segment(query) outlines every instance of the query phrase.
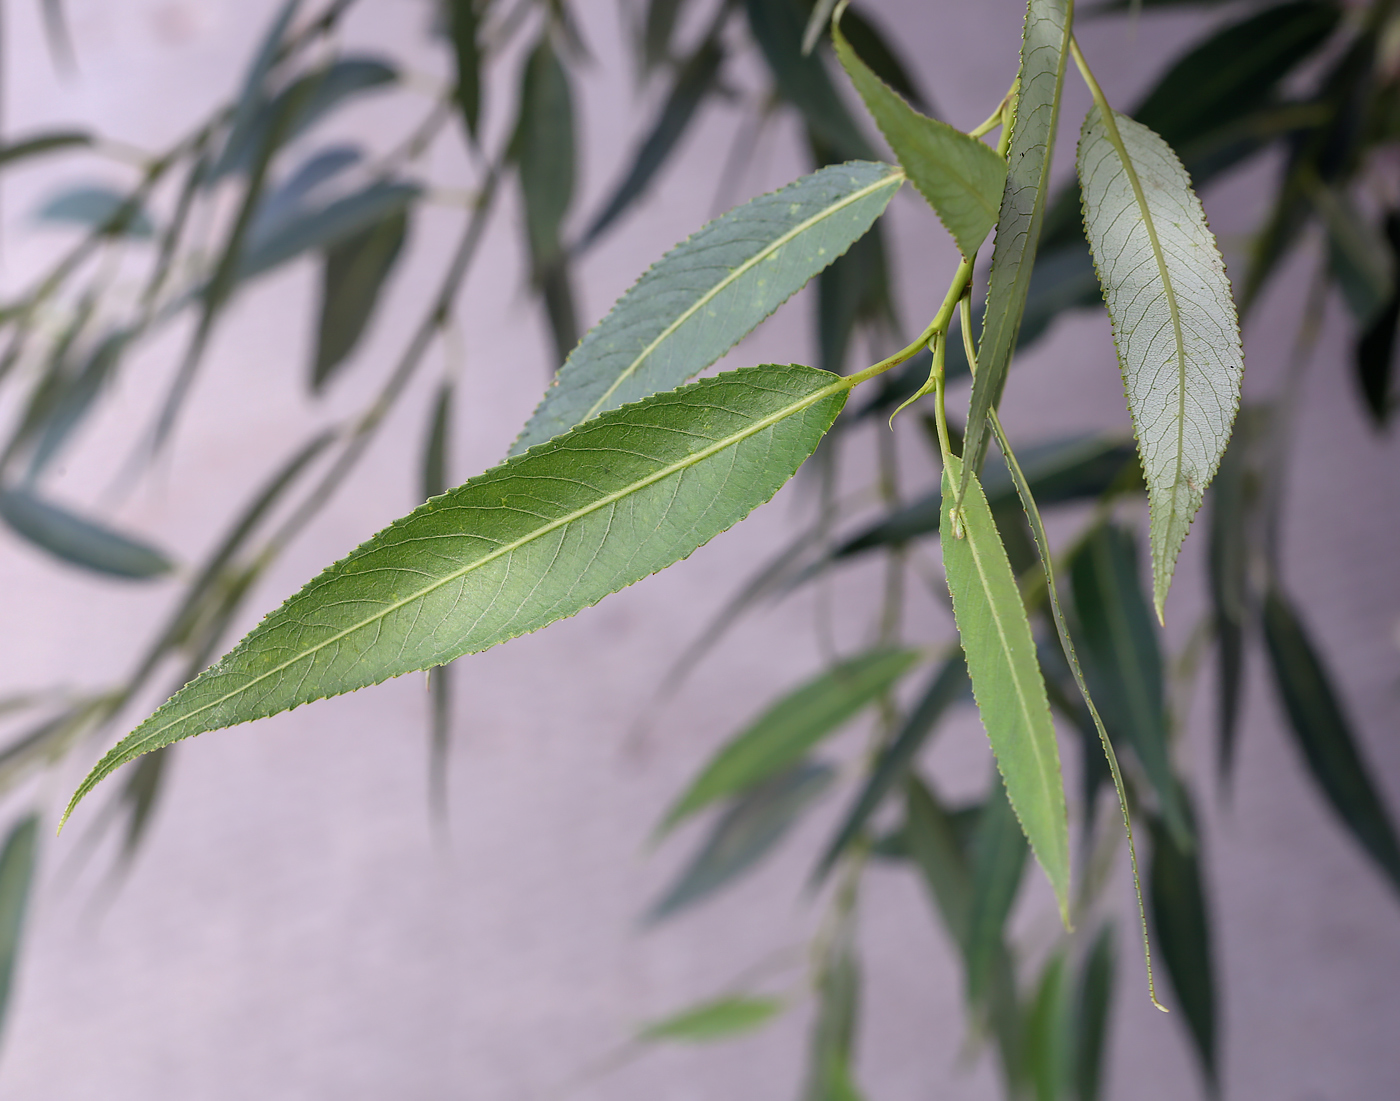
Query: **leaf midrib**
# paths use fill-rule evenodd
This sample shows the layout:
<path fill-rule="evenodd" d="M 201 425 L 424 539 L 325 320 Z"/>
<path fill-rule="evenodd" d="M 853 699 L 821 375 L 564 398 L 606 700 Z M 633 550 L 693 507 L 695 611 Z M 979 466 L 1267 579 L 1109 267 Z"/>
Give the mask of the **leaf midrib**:
<path fill-rule="evenodd" d="M 586 421 L 597 415 L 620 386 L 635 373 L 646 359 L 685 322 L 724 289 L 758 264 L 761 260 L 813 226 L 859 200 L 893 183 L 897 187 L 906 177 L 902 168 L 892 168 L 889 174 L 845 197 L 839 202 L 824 209 L 793 228 L 737 267 L 683 312 L 642 350 L 640 354 L 626 367 L 579 420 Z"/>
<path fill-rule="evenodd" d="M 301 650 L 293 657 L 245 682 L 228 693 L 197 708 L 184 712 L 123 751 L 127 754 L 133 748 L 146 745 L 172 727 L 210 710 L 250 690 L 267 678 L 281 673 L 293 665 L 446 585 L 529 543 L 702 461 L 764 430 L 846 387 L 846 380 L 840 380 L 810 394 L 681 460 L 671 463 L 650 475 L 545 525 L 422 588 L 315 645 Z"/>

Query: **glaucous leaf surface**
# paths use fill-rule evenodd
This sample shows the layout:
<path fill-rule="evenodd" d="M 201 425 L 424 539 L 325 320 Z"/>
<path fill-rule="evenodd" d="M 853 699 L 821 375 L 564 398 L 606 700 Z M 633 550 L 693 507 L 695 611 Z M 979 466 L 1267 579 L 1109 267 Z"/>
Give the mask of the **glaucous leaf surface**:
<path fill-rule="evenodd" d="M 971 477 L 964 503 L 960 538 L 955 535 L 950 515 L 961 462 L 951 455 L 943 476 L 943 513 L 940 530 L 945 571 L 974 696 L 1012 806 L 1043 870 L 1054 887 L 1064 921 L 1068 922 L 1070 867 L 1067 814 L 1055 730 L 1025 608 L 987 501 L 975 476 Z"/>
<path fill-rule="evenodd" d="M 316 354 L 312 367 L 312 390 L 319 390 L 353 351 L 372 317 L 384 284 L 400 253 L 407 231 L 407 210 L 403 207 L 369 227 L 326 248 L 323 265 L 321 301 Z"/>
<path fill-rule="evenodd" d="M 1007 172 L 1006 162 L 991 147 L 943 122 L 920 114 L 869 69 L 847 41 L 838 24 L 831 27 L 836 53 L 856 89 L 911 180 L 949 230 L 963 256 L 973 256 L 996 221 Z"/>
<path fill-rule="evenodd" d="M 1065 952 L 1061 950 L 1054 953 L 1046 963 L 1027 1010 L 1025 1048 L 1025 1070 L 1035 1101 L 1058 1101 L 1065 1096 L 1072 1075 L 1073 1011 L 1072 990 L 1067 971 Z"/>
<path fill-rule="evenodd" d="M 1170 147 L 1149 129 L 1117 112 L 1108 123 L 1096 105 L 1085 119 L 1077 156 L 1087 233 L 1109 314 L 1149 495 L 1154 602 L 1160 619 L 1179 550 L 1227 444 L 1239 402 L 1243 357 L 1236 311 L 1221 256 L 1185 170 Z"/>
<path fill-rule="evenodd" d="M 757 1029 L 782 1012 L 784 1004 L 780 999 L 732 996 L 714 1000 L 644 1026 L 638 1031 L 637 1038 L 644 1041 L 706 1042 L 725 1039 Z"/>
<path fill-rule="evenodd" d="M 663 833 L 704 806 L 763 781 L 799 761 L 815 744 L 841 727 L 890 688 L 920 660 L 920 651 L 908 649 L 880 649 L 852 658 L 820 674 L 770 706 L 756 720 L 720 750 L 662 820 L 657 832 Z"/>
<path fill-rule="evenodd" d="M 968 459 L 957 494 L 962 495 L 985 450 L 987 413 L 998 405 L 1013 351 L 1016 347 L 1048 200 L 1051 153 L 1055 138 L 1071 27 L 1069 0 L 1029 0 L 1024 26 L 1017 106 L 1007 157 L 1008 172 L 1001 200 L 981 338 L 978 349 L 978 372 L 972 386 L 963 453 Z"/>
<path fill-rule="evenodd" d="M 867 231 L 905 179 L 902 171 L 887 164 L 861 162 L 827 167 L 725 214 L 673 249 L 639 279 L 572 352 L 511 450 L 515 455 L 606 410 L 679 385 L 714 362 Z"/>
<path fill-rule="evenodd" d="M 134 757 L 185 737 L 265 716 L 483 650 L 577 612 L 610 594 L 685 557 L 769 498 L 808 457 L 845 402 L 847 383 L 808 367 L 769 365 L 735 371 L 616 410 L 427 502 L 330 567 L 272 613 L 231 652 L 180 691 L 101 760 L 74 795 L 74 804 L 108 773 Z"/>
<path fill-rule="evenodd" d="M 54 556 L 79 567 L 111 576 L 139 580 L 155 578 L 170 571 L 173 563 L 163 553 L 148 544 L 115 531 L 41 498 L 23 487 L 0 489 L 0 516 L 13 531 Z"/>

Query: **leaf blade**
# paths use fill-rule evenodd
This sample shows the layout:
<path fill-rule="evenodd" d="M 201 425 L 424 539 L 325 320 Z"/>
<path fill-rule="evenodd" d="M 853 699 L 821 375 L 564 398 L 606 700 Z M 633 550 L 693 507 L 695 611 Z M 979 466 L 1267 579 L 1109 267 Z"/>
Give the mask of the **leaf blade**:
<path fill-rule="evenodd" d="M 92 571 L 131 580 L 148 580 L 169 572 L 173 567 L 171 560 L 153 546 L 96 523 L 18 487 L 0 489 L 0 517 L 17 533 L 57 558 Z"/>
<path fill-rule="evenodd" d="M 786 1007 L 781 999 L 731 996 L 713 1000 L 644 1026 L 638 1030 L 637 1039 L 647 1042 L 670 1040 L 688 1042 L 705 1042 L 721 1039 L 751 1031 L 765 1024 Z"/>

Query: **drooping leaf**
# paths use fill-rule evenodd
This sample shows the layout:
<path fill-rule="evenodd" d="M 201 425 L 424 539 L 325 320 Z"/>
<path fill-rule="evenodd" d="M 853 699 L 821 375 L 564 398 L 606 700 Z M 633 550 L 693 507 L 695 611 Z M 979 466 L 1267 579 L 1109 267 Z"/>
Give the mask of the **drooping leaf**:
<path fill-rule="evenodd" d="M 1391 393 L 1395 359 L 1397 330 L 1400 326 L 1400 281 L 1393 285 L 1390 299 L 1378 313 L 1372 323 L 1359 337 L 1355 351 L 1356 374 L 1366 407 L 1378 427 L 1384 426 L 1392 406 Z M 1392 270 L 1400 270 L 1400 210 L 1387 213 L 1385 224 L 1385 238 L 1390 250 Z"/>
<path fill-rule="evenodd" d="M 986 417 L 999 403 L 1009 363 L 1018 338 L 1048 200 L 1050 161 L 1055 139 L 1071 26 L 1069 0 L 1029 0 L 1025 19 L 1015 117 L 1007 153 L 1008 173 L 999 211 L 982 333 L 978 347 L 978 371 L 972 386 L 963 453 L 967 458 L 956 493 L 960 499 L 980 465 L 986 446 Z"/>
<path fill-rule="evenodd" d="M 852 1061 L 860 1003 L 860 970 L 855 947 L 855 908 L 847 908 L 839 917 L 825 945 L 818 972 L 816 990 L 818 1001 L 809 1040 L 808 1065 L 801 1096 L 802 1101 L 861 1101 L 852 1078 Z"/>
<path fill-rule="evenodd" d="M 128 236 L 138 239 L 150 239 L 154 234 L 154 226 L 148 214 L 138 205 L 133 205 L 131 196 L 101 185 L 83 185 L 69 188 L 51 197 L 40 207 L 35 216 L 42 221 L 74 224 L 101 231 L 113 236 Z"/>
<path fill-rule="evenodd" d="M 637 1031 L 637 1038 L 643 1042 L 668 1041 L 700 1043 L 726 1039 L 759 1029 L 782 1012 L 785 1006 L 781 999 L 731 996 L 711 1001 L 643 1026 Z"/>
<path fill-rule="evenodd" d="M 1070 868 L 1068 828 L 1057 741 L 1026 612 L 987 501 L 975 476 L 971 478 L 956 532 L 950 516 L 961 463 L 951 455 L 943 474 L 943 511 L 940 530 L 945 571 L 974 696 L 1011 803 L 1038 860 L 1054 888 L 1063 918 L 1068 923 Z"/>
<path fill-rule="evenodd" d="M 1149 877 L 1149 896 L 1156 941 L 1212 1093 L 1218 1087 L 1215 986 L 1211 930 L 1201 872 L 1198 848 L 1188 852 L 1176 846 L 1170 830 L 1154 818 L 1151 831 L 1153 849 Z"/>
<path fill-rule="evenodd" d="M 1115 956 L 1113 928 L 1106 924 L 1096 937 L 1082 968 L 1075 1007 L 1074 1094 L 1076 1101 L 1100 1101 L 1115 971 Z"/>
<path fill-rule="evenodd" d="M 684 557 L 768 499 L 807 458 L 844 404 L 847 383 L 809 367 L 770 365 L 730 373 L 620 409 L 471 480 L 414 511 L 329 568 L 267 618 L 235 649 L 177 694 L 98 763 L 74 797 L 79 799 L 112 770 L 138 755 L 182 738 L 267 715 L 477 652 L 565 617 Z"/>
<path fill-rule="evenodd" d="M 38 478 L 52 460 L 63 448 L 72 434 L 86 417 L 115 368 L 131 337 L 129 332 L 119 331 L 110 334 L 99 342 L 57 398 L 38 433 L 30 459 L 27 478 L 31 482 Z"/>
<path fill-rule="evenodd" d="M 1311 199 L 1327 231 L 1331 272 L 1350 311 L 1361 329 L 1368 329 L 1383 312 L 1395 294 L 1396 272 L 1391 251 L 1386 240 L 1372 229 L 1347 193 L 1340 189 L 1317 184 L 1309 189 Z"/>
<path fill-rule="evenodd" d="M 952 817 L 916 774 L 910 773 L 905 785 L 905 821 L 903 832 L 909 855 L 917 866 L 955 945 L 965 956 L 972 905 L 972 875 L 967 856 Z"/>
<path fill-rule="evenodd" d="M 807 17 L 802 0 L 746 0 L 745 6 L 751 31 L 760 48 L 782 96 L 800 111 L 808 128 L 842 160 L 872 160 L 874 153 L 834 87 L 824 61 L 819 52 L 803 53 L 802 43 Z"/>
<path fill-rule="evenodd" d="M 0 488 L 0 516 L 12 530 L 55 557 L 91 571 L 117 577 L 142 580 L 155 578 L 172 570 L 172 562 L 154 547 L 105 527 L 40 498 L 22 487 Z"/>
<path fill-rule="evenodd" d="M 555 347 L 555 362 L 562 364 L 579 344 L 579 333 L 573 294 L 569 260 L 564 256 L 560 256 L 537 273 L 537 285 L 542 298 Z"/>
<path fill-rule="evenodd" d="M 248 151 L 259 144 L 250 140 L 252 130 L 258 123 L 267 103 L 266 82 L 282 49 L 284 37 L 300 5 L 300 0 L 287 0 L 269 25 L 245 73 L 222 152 L 205 177 L 206 185 L 214 183 L 236 165 L 253 160 Z"/>
<path fill-rule="evenodd" d="M 1147 600 L 1140 587 L 1137 552 L 1131 533 L 1118 525 L 1100 524 L 1084 539 L 1071 564 L 1076 616 L 1080 629 L 1080 650 L 1091 691 L 1115 745 L 1130 744 L 1155 793 L 1163 815 L 1181 847 L 1190 849 L 1191 841 L 1181 801 L 1181 788 L 1171 765 L 1162 655 Z"/>
<path fill-rule="evenodd" d="M 867 823 L 886 795 L 900 783 L 943 715 L 949 708 L 971 697 L 965 664 L 960 650 L 940 667 L 921 698 L 908 715 L 895 738 L 880 756 L 851 808 L 823 855 L 814 874 L 817 879 L 823 877 Z"/>
<path fill-rule="evenodd" d="M 970 853 L 971 892 L 965 945 L 968 1001 L 976 1006 L 984 1001 L 1005 945 L 1005 927 L 1023 876 L 1027 852 L 1026 840 L 999 776 L 995 778 L 979 815 Z"/>
<path fill-rule="evenodd" d="M 1026 1025 L 1026 1072 L 1036 1101 L 1060 1101 L 1069 1087 L 1072 1073 L 1073 1041 L 1072 991 L 1063 952 L 1055 952 L 1046 963 L 1029 1008 Z"/>
<path fill-rule="evenodd" d="M 834 733 L 882 695 L 918 662 L 920 655 L 916 650 L 877 649 L 846 661 L 826 671 L 784 696 L 714 755 L 705 768 L 665 816 L 657 831 L 662 835 L 686 817 L 717 800 L 745 790 L 792 766 L 822 739 Z"/>
<path fill-rule="evenodd" d="M 838 24 L 831 28 L 836 52 L 861 97 L 913 183 L 937 213 L 965 257 L 973 256 L 997 219 L 1007 173 L 1006 162 L 991 147 L 945 123 L 920 114 L 869 69 L 842 34 Z"/>
<path fill-rule="evenodd" d="M 0 166 L 6 165 L 57 150 L 91 146 L 93 139 L 88 132 L 76 130 L 58 130 L 40 133 L 25 138 L 0 145 Z"/>
<path fill-rule="evenodd" d="M 829 267 L 818 275 L 818 303 L 816 323 L 820 366 L 835 373 L 844 373 L 851 341 L 858 324 L 895 326 L 894 306 L 891 291 L 889 266 L 881 226 L 877 223 Z"/>
<path fill-rule="evenodd" d="M 686 0 L 649 0 L 642 29 L 641 46 L 644 73 L 648 73 L 671 56 L 673 35 L 677 22 Z"/>
<path fill-rule="evenodd" d="M 468 135 L 473 141 L 477 141 L 481 103 L 481 56 L 478 35 L 480 18 L 477 12 L 475 0 L 449 0 L 447 14 L 449 35 L 453 49 L 456 72 L 454 97 L 461 112 Z"/>
<path fill-rule="evenodd" d="M 704 100 L 716 87 L 724 55 L 719 40 L 712 38 L 705 40 L 677 72 L 674 84 L 652 128 L 637 150 L 627 174 L 583 237 L 579 248 L 585 248 L 600 236 L 645 190 L 686 131 Z"/>
<path fill-rule="evenodd" d="M 1392 821 L 1370 776 L 1331 678 L 1288 598 L 1275 582 L 1266 593 L 1263 606 L 1263 629 L 1276 684 L 1297 744 L 1314 779 L 1341 820 L 1395 888 L 1400 890 L 1400 847 Z"/>
<path fill-rule="evenodd" d="M 1222 260 L 1186 173 L 1170 147 L 1149 129 L 1118 113 L 1106 120 L 1096 105 L 1085 119 L 1077 158 L 1087 232 L 1111 321 L 1149 493 L 1154 602 L 1160 619 L 1180 548 L 1224 452 L 1239 403 L 1243 356 L 1233 298 Z"/>
<path fill-rule="evenodd" d="M 575 132 L 573 98 L 568 73 L 554 50 L 548 34 L 543 35 L 525 63 L 519 97 L 519 114 L 510 149 L 519 169 L 529 247 L 536 275 L 559 260 L 562 252 L 561 225 L 573 198 L 575 169 Z"/>
<path fill-rule="evenodd" d="M 715 362 L 768 315 L 870 229 L 904 179 L 902 173 L 888 165 L 867 163 L 829 167 L 727 213 L 676 247 L 645 273 L 571 354 L 510 452 L 515 455 L 604 411 L 678 385 Z"/>
<path fill-rule="evenodd" d="M 1226 783 L 1232 774 L 1244 681 L 1245 631 L 1252 605 L 1248 580 L 1251 513 L 1248 485 L 1249 408 L 1244 408 L 1233 438 L 1226 452 L 1213 485 L 1208 568 L 1213 621 L 1217 651 L 1217 706 L 1219 729 L 1219 772 Z"/>
<path fill-rule="evenodd" d="M 23 818 L 12 828 L 0 853 L 0 1026 L 7 1014 L 9 1001 L 34 871 L 37 843 L 38 815 L 30 814 Z"/>
<path fill-rule="evenodd" d="M 319 390 L 356 347 L 373 314 L 383 286 L 399 255 L 407 232 L 407 208 L 400 208 L 374 225 L 332 245 L 325 251 L 317 348 L 312 370 L 312 390 Z"/>
<path fill-rule="evenodd" d="M 803 762 L 739 794 L 719 819 L 701 847 L 647 916 L 648 923 L 661 921 L 712 895 L 757 865 L 784 837 L 800 815 L 828 788 L 835 772 L 827 765 Z"/>

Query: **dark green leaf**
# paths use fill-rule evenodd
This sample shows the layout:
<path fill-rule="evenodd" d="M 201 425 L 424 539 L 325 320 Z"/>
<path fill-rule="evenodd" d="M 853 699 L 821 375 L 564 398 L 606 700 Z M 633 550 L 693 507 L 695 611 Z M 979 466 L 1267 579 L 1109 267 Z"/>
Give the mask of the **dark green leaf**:
<path fill-rule="evenodd" d="M 638 1030 L 637 1039 L 646 1042 L 666 1040 L 682 1042 L 706 1042 L 725 1039 L 758 1029 L 782 1012 L 786 1005 L 779 999 L 732 996 L 714 1000 L 644 1026 Z"/>
<path fill-rule="evenodd" d="M 835 373 L 844 373 L 851 338 L 858 323 L 878 324 L 883 322 L 894 325 L 894 308 L 891 295 L 888 263 L 881 226 L 877 223 L 844 254 L 818 276 L 817 328 L 820 366 Z"/>
<path fill-rule="evenodd" d="M 1150 908 L 1158 947 L 1212 1092 L 1218 1087 L 1216 1023 L 1216 1002 L 1211 932 L 1199 859 L 1199 847 L 1189 852 L 1177 847 L 1169 830 L 1157 819 L 1150 823 L 1153 849 L 1149 879 Z"/>
<path fill-rule="evenodd" d="M 1232 772 L 1243 688 L 1246 624 L 1252 605 L 1248 582 L 1251 505 L 1247 488 L 1250 417 L 1246 406 L 1213 484 L 1208 568 L 1213 624 L 1216 633 L 1220 775 L 1227 783 Z"/>
<path fill-rule="evenodd" d="M 998 406 L 1010 360 L 1017 343 L 1048 199 L 1051 154 L 1054 144 L 1071 28 L 1069 0 L 1028 0 L 1019 72 L 1016 114 L 1007 155 L 1008 174 L 1000 209 L 978 358 L 979 369 L 972 386 L 963 455 L 968 458 L 956 493 L 960 498 L 979 469 L 986 444 L 986 415 Z"/>
<path fill-rule="evenodd" d="M 727 213 L 676 247 L 641 277 L 571 354 L 511 450 L 515 455 L 606 410 L 680 384 L 715 361 L 868 230 L 903 182 L 903 174 L 889 165 L 868 163 L 828 167 Z"/>
<path fill-rule="evenodd" d="M 800 815 L 828 788 L 835 772 L 827 765 L 804 762 L 753 787 L 735 798 L 715 825 L 702 846 L 647 916 L 648 922 L 658 922 L 705 899 L 751 869 L 781 841 Z"/>
<path fill-rule="evenodd" d="M 34 870 L 37 844 L 38 815 L 30 814 L 23 818 L 11 829 L 0 857 L 0 1025 L 7 1013 Z"/>
<path fill-rule="evenodd" d="M 1066 973 L 1066 962 L 1063 952 L 1055 952 L 1045 965 L 1027 1016 L 1025 1050 L 1027 1076 L 1037 1101 L 1060 1101 L 1070 1084 L 1073 1052 L 1073 1024 L 1070 982 Z"/>
<path fill-rule="evenodd" d="M 809 367 L 769 365 L 729 373 L 616 410 L 467 482 L 392 525 L 324 572 L 269 616 L 229 654 L 182 690 L 100 761 L 74 797 L 78 800 L 113 769 L 141 754 L 182 738 L 268 715 L 477 652 L 566 617 L 686 556 L 768 499 L 811 453 L 845 402 L 847 383 Z"/>
<path fill-rule="evenodd" d="M 535 274 L 544 305 L 555 347 L 555 362 L 563 364 L 579 344 L 579 333 L 568 260 L 562 256 Z"/>
<path fill-rule="evenodd" d="M 60 130 L 41 133 L 33 136 L 8 143 L 0 146 L 0 166 L 61 149 L 91 146 L 93 140 L 91 135 L 85 131 L 71 130 Z"/>
<path fill-rule="evenodd" d="M 1289 599 L 1275 583 L 1264 598 L 1263 628 L 1277 686 L 1297 743 L 1316 783 L 1353 836 L 1389 879 L 1392 886 L 1400 890 L 1400 849 L 1392 821 L 1372 781 L 1329 675 Z"/>
<path fill-rule="evenodd" d="M 453 389 L 451 383 L 444 383 L 439 389 L 430 420 L 425 446 L 420 491 L 424 500 L 441 495 L 449 486 L 447 452 L 447 446 L 450 430 Z"/>
<path fill-rule="evenodd" d="M 909 856 L 916 864 L 953 941 L 965 956 L 973 901 L 972 875 L 965 846 L 959 835 L 952 817 L 917 776 L 911 772 L 906 781 L 904 840 Z"/>
<path fill-rule="evenodd" d="M 1107 1040 L 1107 1034 L 1115 973 L 1115 954 L 1113 928 L 1106 924 L 1100 931 L 1083 965 L 1077 996 L 1074 1044 L 1074 1080 L 1076 1101 L 1100 1101 Z"/>
<path fill-rule="evenodd" d="M 1390 299 L 1379 312 L 1371 325 L 1361 335 L 1356 343 L 1355 360 L 1357 377 L 1366 407 L 1377 426 L 1384 426 L 1393 403 L 1390 392 L 1394 373 L 1397 328 L 1400 328 L 1400 284 L 1393 287 Z M 1387 213 L 1385 224 L 1385 239 L 1390 249 L 1392 270 L 1400 270 L 1400 210 Z"/>
<path fill-rule="evenodd" d="M 455 97 L 468 134 L 473 141 L 477 141 L 481 102 L 481 56 L 478 36 L 480 19 L 476 9 L 476 0 L 448 0 L 449 34 L 453 48 L 456 67 Z"/>
<path fill-rule="evenodd" d="M 172 562 L 152 546 L 85 519 L 52 503 L 40 499 L 27 490 L 13 487 L 0 490 L 0 517 L 17 533 L 56 557 L 91 571 L 118 577 L 144 580 L 162 575 L 172 568 Z"/>
<path fill-rule="evenodd" d="M 962 655 L 960 650 L 940 667 L 919 701 L 908 715 L 895 738 L 881 754 L 854 803 L 818 864 L 813 878 L 821 879 L 866 825 L 887 794 L 904 779 L 918 753 L 925 744 L 942 716 L 951 707 L 964 701 L 971 702 L 971 692 Z"/>
<path fill-rule="evenodd" d="M 648 72 L 670 58 L 675 27 L 686 0 L 649 0 L 642 35 L 643 72 Z"/>
<path fill-rule="evenodd" d="M 1385 238 L 1370 227 L 1345 191 L 1317 184 L 1309 189 L 1311 199 L 1327 231 L 1331 272 L 1359 328 L 1366 329 L 1379 318 L 1396 293 L 1396 274 L 1393 256 Z"/>
<path fill-rule="evenodd" d="M 383 286 L 400 253 L 407 231 L 407 208 L 401 208 L 374 225 L 332 245 L 325 252 L 317 350 L 312 372 L 312 390 L 319 390 L 354 349 L 372 316 Z"/>
<path fill-rule="evenodd" d="M 943 122 L 921 115 L 870 70 L 848 43 L 838 24 L 832 27 L 836 53 L 865 104 L 911 180 L 932 207 L 965 257 L 973 256 L 996 221 L 1006 177 L 1006 161 L 991 147 Z"/>
<path fill-rule="evenodd" d="M 523 69 L 518 118 L 511 148 L 520 173 L 528 241 L 536 273 L 557 261 L 562 254 L 561 225 L 573 198 L 575 167 L 575 130 L 572 93 L 568 74 L 553 48 L 548 35 L 542 36 Z"/>
<path fill-rule="evenodd" d="M 416 185 L 380 181 L 352 194 L 315 208 L 299 210 L 274 223 L 265 223 L 257 227 L 259 232 L 249 234 L 237 271 L 237 278 L 244 280 L 257 276 L 305 252 L 332 247 L 378 226 L 392 225 L 395 219 L 404 218 L 406 209 L 421 193 Z M 385 229 L 385 245 L 392 243 L 393 231 Z"/>
<path fill-rule="evenodd" d="M 1191 841 L 1181 801 L 1180 785 L 1171 766 L 1162 657 L 1150 608 L 1141 587 L 1136 548 L 1131 533 L 1116 524 L 1100 524 L 1084 539 L 1071 564 L 1076 617 L 1080 628 L 1080 649 L 1092 694 L 1115 746 L 1131 745 L 1157 797 L 1163 815 L 1181 847 L 1190 848 Z"/>
<path fill-rule="evenodd" d="M 133 205 L 130 196 L 101 185 L 88 185 L 69 188 L 47 200 L 36 213 L 36 217 L 44 221 L 76 224 L 114 236 L 128 236 L 139 239 L 150 239 L 154 234 L 154 224 L 140 205 Z"/>
<path fill-rule="evenodd" d="M 996 776 L 978 819 L 970 856 L 971 893 L 965 944 L 968 999 L 974 1005 L 984 1001 L 1005 943 L 1005 927 L 1023 876 L 1027 852 L 1026 839 L 1000 778 Z"/>
<path fill-rule="evenodd" d="M 674 85 L 650 131 L 636 151 L 629 171 L 583 237 L 579 247 L 586 248 L 642 194 L 660 169 L 694 118 L 701 103 L 716 88 L 723 59 L 723 49 L 716 39 L 707 39 L 677 72 Z"/>
<path fill-rule="evenodd" d="M 680 821 L 720 798 L 741 792 L 793 765 L 824 738 L 834 733 L 891 688 L 920 660 L 919 651 L 878 649 L 846 661 L 826 671 L 784 696 L 717 752 L 681 798 L 668 811 L 657 831 L 663 835 Z"/>
<path fill-rule="evenodd" d="M 802 53 L 802 39 L 807 20 L 801 0 L 745 0 L 750 29 L 760 48 L 782 96 L 800 111 L 809 129 L 842 160 L 873 160 L 874 152 L 837 93 L 820 53 Z"/>

